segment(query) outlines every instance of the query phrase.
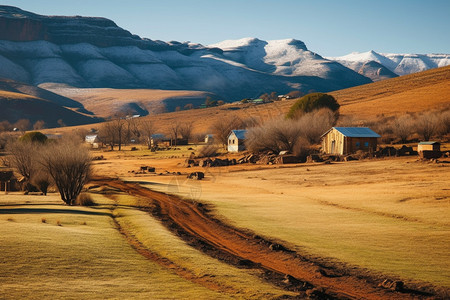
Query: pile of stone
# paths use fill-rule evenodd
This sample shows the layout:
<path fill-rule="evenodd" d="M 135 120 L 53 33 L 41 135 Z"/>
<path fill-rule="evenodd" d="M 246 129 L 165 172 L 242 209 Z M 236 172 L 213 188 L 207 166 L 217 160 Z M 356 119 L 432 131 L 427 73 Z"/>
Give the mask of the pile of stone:
<path fill-rule="evenodd" d="M 128 173 L 139 174 L 155 173 L 156 169 L 155 167 L 145 166 L 141 166 L 139 170 L 138 171 L 132 170 L 133 171 L 128 171 Z"/>

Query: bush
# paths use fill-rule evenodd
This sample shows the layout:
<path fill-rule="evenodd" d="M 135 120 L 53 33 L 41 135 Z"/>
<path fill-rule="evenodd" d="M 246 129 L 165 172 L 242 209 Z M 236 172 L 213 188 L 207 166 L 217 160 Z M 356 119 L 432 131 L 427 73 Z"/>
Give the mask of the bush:
<path fill-rule="evenodd" d="M 79 194 L 75 201 L 74 205 L 81 206 L 95 206 L 96 204 L 93 200 L 90 194 L 86 193 L 83 193 Z"/>
<path fill-rule="evenodd" d="M 36 132 L 29 132 L 23 135 L 19 140 L 22 142 L 29 142 L 31 143 L 38 142 L 42 144 L 46 142 L 48 138 L 43 134 L 40 132 Z"/>
<path fill-rule="evenodd" d="M 306 95 L 296 101 L 292 106 L 287 114 L 287 118 L 292 119 L 298 118 L 303 114 L 322 108 L 328 108 L 334 112 L 338 110 L 340 106 L 337 102 L 333 96 L 327 94 L 321 93 L 313 93 Z"/>
<path fill-rule="evenodd" d="M 204 157 L 210 157 L 217 156 L 218 152 L 218 147 L 214 145 L 206 145 L 201 147 L 200 147 L 198 151 L 197 157 L 201 158 Z"/>
<path fill-rule="evenodd" d="M 269 121 L 262 125 L 252 128 L 247 131 L 245 144 L 248 149 L 253 152 L 271 151 L 278 154 L 281 151 L 287 151 L 292 152 L 302 134 L 301 129 L 298 122 L 294 120 L 278 119 L 277 120 Z"/>

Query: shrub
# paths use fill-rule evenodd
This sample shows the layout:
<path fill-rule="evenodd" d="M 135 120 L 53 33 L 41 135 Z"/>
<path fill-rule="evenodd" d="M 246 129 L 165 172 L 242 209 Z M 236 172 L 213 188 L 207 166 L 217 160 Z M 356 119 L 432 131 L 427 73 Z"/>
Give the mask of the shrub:
<path fill-rule="evenodd" d="M 198 151 L 197 157 L 208 157 L 217 156 L 218 152 L 218 147 L 214 145 L 206 145 L 201 147 L 200 147 Z"/>
<path fill-rule="evenodd" d="M 297 121 L 294 120 L 278 119 L 277 120 L 269 121 L 262 125 L 252 128 L 247 131 L 245 144 L 248 149 L 253 152 L 270 151 L 277 153 L 281 151 L 287 151 L 292 152 L 302 134 L 301 129 Z"/>
<path fill-rule="evenodd" d="M 406 143 L 408 138 L 414 131 L 414 122 L 411 116 L 409 115 L 402 115 L 394 121 L 392 128 L 393 134 L 398 138 L 399 138 L 402 143 Z"/>
<path fill-rule="evenodd" d="M 95 206 L 96 204 L 93 200 L 90 194 L 86 193 L 83 193 L 79 194 L 75 201 L 74 205 L 83 206 Z"/>
<path fill-rule="evenodd" d="M 333 111 L 337 111 L 340 106 L 337 102 L 333 96 L 327 94 L 321 93 L 313 93 L 306 95 L 296 101 L 292 106 L 287 114 L 287 118 L 292 119 L 297 118 L 303 114 L 322 108 L 328 108 Z"/>
<path fill-rule="evenodd" d="M 43 134 L 40 132 L 35 131 L 33 132 L 29 132 L 23 135 L 19 140 L 23 142 L 28 142 L 33 143 L 38 142 L 42 144 L 46 142 L 48 138 Z"/>

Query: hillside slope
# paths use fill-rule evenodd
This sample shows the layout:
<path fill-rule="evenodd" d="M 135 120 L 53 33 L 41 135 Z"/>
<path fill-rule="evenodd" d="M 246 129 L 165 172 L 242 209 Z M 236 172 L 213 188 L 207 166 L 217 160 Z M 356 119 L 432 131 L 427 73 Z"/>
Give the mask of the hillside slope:
<path fill-rule="evenodd" d="M 0 79 L 0 120 L 14 123 L 21 119 L 28 119 L 32 124 L 39 120 L 45 121 L 45 127 L 59 127 L 58 120 L 62 120 L 65 125 L 77 125 L 95 123 L 101 121 L 101 119 L 91 115 L 84 108 L 82 104 L 70 99 L 40 88 L 28 85 L 10 80 Z"/>

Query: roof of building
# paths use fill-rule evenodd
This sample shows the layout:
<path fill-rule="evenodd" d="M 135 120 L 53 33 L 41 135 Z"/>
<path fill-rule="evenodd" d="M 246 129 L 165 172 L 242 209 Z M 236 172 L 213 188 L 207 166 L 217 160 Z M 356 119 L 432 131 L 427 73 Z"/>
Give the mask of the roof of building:
<path fill-rule="evenodd" d="M 440 144 L 439 142 L 433 141 L 427 141 L 425 142 L 420 142 L 419 145 L 429 145 Z"/>
<path fill-rule="evenodd" d="M 232 133 L 233 134 L 239 139 L 245 139 L 245 135 L 247 131 L 248 130 L 233 130 L 231 131 L 229 137 Z"/>
<path fill-rule="evenodd" d="M 333 127 L 324 134 L 325 135 L 334 128 L 345 136 L 348 137 L 370 137 L 377 138 L 381 137 L 381 136 L 369 128 L 367 127 Z"/>

